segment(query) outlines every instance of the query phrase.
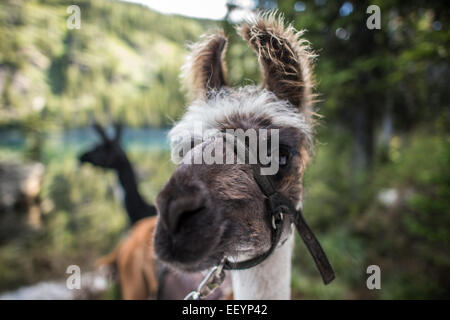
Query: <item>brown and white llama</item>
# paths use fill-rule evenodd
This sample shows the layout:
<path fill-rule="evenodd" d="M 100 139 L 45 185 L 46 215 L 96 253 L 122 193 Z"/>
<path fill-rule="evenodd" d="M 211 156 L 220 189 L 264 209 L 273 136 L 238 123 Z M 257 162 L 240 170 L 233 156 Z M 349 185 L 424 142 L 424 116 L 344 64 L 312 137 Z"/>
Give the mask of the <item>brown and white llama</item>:
<path fill-rule="evenodd" d="M 208 269 L 218 264 L 225 258 L 235 263 L 263 255 L 272 247 L 272 226 L 266 196 L 256 180 L 250 164 L 193 164 L 188 160 L 207 150 L 220 150 L 224 144 L 220 137 L 227 129 L 279 129 L 279 171 L 271 178 L 274 188 L 299 209 L 302 205 L 302 177 L 309 159 L 313 141 L 313 102 L 312 55 L 306 41 L 300 38 L 302 34 L 290 26 L 285 26 L 283 19 L 274 13 L 259 14 L 254 20 L 242 24 L 239 29 L 241 35 L 257 53 L 263 76 L 262 87 L 250 86 L 233 89 L 226 85 L 224 55 L 228 40 L 221 31 L 206 37 L 194 47 L 184 68 L 184 74 L 193 100 L 182 119 L 169 133 L 173 150 L 180 150 L 179 145 L 188 143 L 190 150 L 181 155 L 183 159 L 157 198 L 159 216 L 155 234 L 155 251 L 159 258 L 176 268 L 190 272 Z M 264 261 L 248 269 L 231 271 L 234 299 L 290 299 L 291 259 L 294 241 L 291 223 L 284 223 L 278 245 Z M 201 137 L 195 129 L 200 123 L 203 129 Z"/>

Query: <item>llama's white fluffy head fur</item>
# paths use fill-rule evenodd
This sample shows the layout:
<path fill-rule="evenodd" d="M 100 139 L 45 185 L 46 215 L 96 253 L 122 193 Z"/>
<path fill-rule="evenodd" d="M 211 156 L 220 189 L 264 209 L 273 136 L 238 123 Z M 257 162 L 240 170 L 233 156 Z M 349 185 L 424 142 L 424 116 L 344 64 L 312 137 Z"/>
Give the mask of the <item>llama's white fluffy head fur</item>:
<path fill-rule="evenodd" d="M 200 99 L 195 101 L 188 107 L 186 112 L 182 118 L 170 131 L 168 136 L 171 144 L 172 154 L 172 159 L 176 158 L 176 153 L 183 148 L 189 149 L 192 145 L 192 141 L 195 145 L 220 132 L 220 128 L 229 121 L 228 119 L 237 117 L 244 118 L 262 117 L 270 120 L 273 128 L 282 128 L 289 127 L 296 128 L 304 138 L 305 146 L 310 151 L 313 144 L 313 130 L 309 122 L 304 114 L 300 112 L 287 101 L 278 99 L 271 91 L 254 86 L 247 86 L 234 90 L 226 89 L 216 92 L 208 100 Z M 202 131 L 198 130 L 200 127 Z"/>

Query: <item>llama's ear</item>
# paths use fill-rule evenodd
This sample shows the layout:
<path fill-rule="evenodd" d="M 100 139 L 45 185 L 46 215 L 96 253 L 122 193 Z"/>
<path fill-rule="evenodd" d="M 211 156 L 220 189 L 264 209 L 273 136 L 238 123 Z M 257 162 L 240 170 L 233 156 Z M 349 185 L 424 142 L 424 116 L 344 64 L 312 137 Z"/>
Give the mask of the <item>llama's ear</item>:
<path fill-rule="evenodd" d="M 121 122 L 117 122 L 116 124 L 115 122 L 115 133 L 114 140 L 118 142 L 118 140 L 119 142 L 122 134 L 122 132 L 123 126 Z"/>
<path fill-rule="evenodd" d="M 314 56 L 309 50 L 308 41 L 300 39 L 302 32 L 296 31 L 292 25 L 285 26 L 281 14 L 277 17 L 276 12 L 265 13 L 260 14 L 254 19 L 241 25 L 238 30 L 241 35 L 251 46 L 256 52 L 262 69 L 264 85 L 267 89 L 271 91 L 280 99 L 287 100 L 302 111 L 311 111 L 313 98 L 312 91 L 313 84 L 312 73 L 312 60 Z"/>
<path fill-rule="evenodd" d="M 188 90 L 188 94 L 191 99 L 206 99 L 213 90 L 218 90 L 226 85 L 226 68 L 224 60 L 224 55 L 227 45 L 227 39 L 222 31 L 209 35 L 204 35 L 202 40 L 191 46 L 191 52 L 185 64 L 182 69 L 182 76 L 184 79 L 184 85 Z"/>
<path fill-rule="evenodd" d="M 95 121 L 92 125 L 95 131 L 97 132 L 104 142 L 108 141 L 109 140 L 106 134 L 106 133 L 103 128 L 99 123 Z"/>

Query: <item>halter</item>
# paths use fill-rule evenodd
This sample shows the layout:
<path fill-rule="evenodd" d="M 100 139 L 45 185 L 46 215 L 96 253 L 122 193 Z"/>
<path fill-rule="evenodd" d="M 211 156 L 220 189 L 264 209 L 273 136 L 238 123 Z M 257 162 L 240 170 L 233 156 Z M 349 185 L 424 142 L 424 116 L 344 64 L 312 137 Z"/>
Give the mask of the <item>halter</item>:
<path fill-rule="evenodd" d="M 304 219 L 301 210 L 297 210 L 293 207 L 292 202 L 274 188 L 272 181 L 267 175 L 261 175 L 259 171 L 260 167 L 257 165 L 252 165 L 252 169 L 254 178 L 263 193 L 267 198 L 269 205 L 269 210 L 272 223 L 271 234 L 271 247 L 264 253 L 251 259 L 240 262 L 231 262 L 225 259 L 224 270 L 239 270 L 248 269 L 257 265 L 264 261 L 276 248 L 280 239 L 283 228 L 285 217 L 289 217 L 291 221 L 295 225 L 297 230 L 313 258 L 316 265 L 322 277 L 324 284 L 330 283 L 335 277 L 334 272 L 322 247 Z"/>
<path fill-rule="evenodd" d="M 253 258 L 238 262 L 231 262 L 225 257 L 219 265 L 212 268 L 197 289 L 184 298 L 197 300 L 207 295 L 223 282 L 224 275 L 223 270 L 242 270 L 251 268 L 261 263 L 270 256 L 277 246 L 280 240 L 283 229 L 285 219 L 289 218 L 296 228 L 312 257 L 325 285 L 329 284 L 335 277 L 334 271 L 328 259 L 319 242 L 303 217 L 301 209 L 296 210 L 291 201 L 282 194 L 276 190 L 269 176 L 260 174 L 261 165 L 255 164 L 251 164 L 253 176 L 259 187 L 262 192 L 267 198 L 271 224 L 271 246 L 267 251 Z M 249 152 L 247 146 L 245 146 L 247 152 Z"/>

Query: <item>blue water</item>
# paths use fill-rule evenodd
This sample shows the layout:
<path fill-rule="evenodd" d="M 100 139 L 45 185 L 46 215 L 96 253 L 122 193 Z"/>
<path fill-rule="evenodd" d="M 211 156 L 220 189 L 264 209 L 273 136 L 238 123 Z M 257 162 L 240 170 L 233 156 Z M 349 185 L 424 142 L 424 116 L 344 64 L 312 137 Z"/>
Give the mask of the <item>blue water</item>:
<path fill-rule="evenodd" d="M 44 156 L 44 160 L 58 158 L 67 155 L 77 154 L 88 149 L 101 141 L 99 136 L 91 127 L 86 128 L 70 129 L 70 130 L 46 133 L 42 137 L 42 147 Z M 167 137 L 168 129 L 160 129 L 148 128 L 144 129 L 128 128 L 123 128 L 122 133 L 121 144 L 126 151 L 139 152 L 147 152 L 163 150 L 169 150 L 169 143 Z M 27 149 L 27 138 L 24 133 L 18 130 L 4 130 L 0 132 L 0 148 L 19 152 Z M 113 128 L 108 128 L 107 133 L 111 138 L 114 132 Z"/>

